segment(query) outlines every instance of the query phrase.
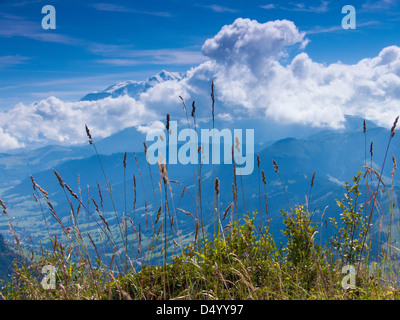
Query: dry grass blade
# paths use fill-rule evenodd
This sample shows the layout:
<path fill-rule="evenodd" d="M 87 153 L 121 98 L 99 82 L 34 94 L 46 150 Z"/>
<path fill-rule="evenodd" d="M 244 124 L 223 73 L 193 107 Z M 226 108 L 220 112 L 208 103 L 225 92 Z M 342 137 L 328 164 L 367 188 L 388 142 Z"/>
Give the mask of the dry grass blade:
<path fill-rule="evenodd" d="M 365 166 L 363 167 L 367 169 L 367 172 L 371 172 L 376 175 L 377 179 L 378 177 L 379 182 L 383 184 L 384 187 L 386 187 L 385 183 L 384 182 L 381 177 L 381 174 L 376 170 L 373 168 L 369 166 Z"/>
<path fill-rule="evenodd" d="M 178 210 L 186 215 L 191 217 L 192 218 L 196 221 L 198 220 L 191 214 L 191 213 L 180 208 L 177 208 L 177 210 Z"/>
<path fill-rule="evenodd" d="M 68 190 L 71 195 L 72 196 L 78 200 L 79 201 L 78 195 L 75 193 L 74 194 L 73 190 L 65 183 L 62 185 Z"/>

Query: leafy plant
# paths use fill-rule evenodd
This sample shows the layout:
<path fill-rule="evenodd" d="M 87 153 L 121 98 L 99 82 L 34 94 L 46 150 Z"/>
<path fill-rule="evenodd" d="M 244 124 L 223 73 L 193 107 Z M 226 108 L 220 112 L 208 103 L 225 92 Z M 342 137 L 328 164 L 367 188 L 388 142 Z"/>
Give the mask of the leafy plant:
<path fill-rule="evenodd" d="M 360 188 L 361 176 L 361 171 L 359 171 L 355 177 L 354 175 L 352 186 L 348 181 L 344 186 L 345 192 L 343 201 L 337 200 L 337 204 L 342 211 L 340 215 L 340 225 L 334 217 L 330 219 L 331 224 L 335 227 L 337 231 L 334 236 L 330 238 L 332 246 L 340 257 L 344 265 L 345 264 L 356 264 L 361 258 L 361 254 L 363 246 L 363 239 L 368 236 L 369 231 L 367 218 L 364 213 L 364 207 L 359 202 L 361 194 Z M 369 249 L 368 244 L 364 244 L 365 249 Z"/>

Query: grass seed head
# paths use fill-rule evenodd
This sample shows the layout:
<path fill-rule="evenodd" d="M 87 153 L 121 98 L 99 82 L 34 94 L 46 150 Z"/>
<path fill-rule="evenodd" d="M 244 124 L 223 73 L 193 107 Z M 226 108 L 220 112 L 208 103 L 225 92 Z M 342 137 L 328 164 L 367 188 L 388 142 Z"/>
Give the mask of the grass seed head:
<path fill-rule="evenodd" d="M 87 125 L 85 124 L 86 133 L 89 139 L 89 144 L 92 144 L 92 137 L 90 133 L 90 131 Z"/>
<path fill-rule="evenodd" d="M 61 187 L 64 188 L 64 185 L 63 181 L 61 177 L 55 169 L 53 169 L 54 172 L 58 180 Z"/>
<path fill-rule="evenodd" d="M 314 183 L 315 175 L 316 174 L 315 171 L 312 177 L 311 183 L 311 187 L 313 187 Z"/>
<path fill-rule="evenodd" d="M 274 170 L 277 174 L 279 172 L 279 168 L 276 162 L 274 161 L 276 160 L 272 160 L 274 168 Z"/>
<path fill-rule="evenodd" d="M 3 213 L 6 214 L 7 214 L 6 208 L 7 210 L 7 208 L 3 201 L 0 199 L 0 204 L 3 208 Z"/>
<path fill-rule="evenodd" d="M 392 138 L 395 134 L 395 128 L 396 128 L 399 117 L 400 116 L 397 116 L 391 129 L 391 136 Z"/>
<path fill-rule="evenodd" d="M 192 104 L 192 109 L 191 116 L 194 117 L 195 117 L 195 112 L 196 108 L 195 105 L 195 101 L 193 101 Z"/>
<path fill-rule="evenodd" d="M 373 155 L 373 141 L 371 141 L 370 148 L 370 154 L 372 158 Z"/>
<path fill-rule="evenodd" d="M 264 170 L 261 171 L 262 175 L 262 179 L 265 186 L 267 182 L 266 183 L 266 178 Z"/>
<path fill-rule="evenodd" d="M 216 178 L 215 183 L 215 190 L 218 197 L 219 194 L 219 190 L 220 182 L 218 178 Z"/>

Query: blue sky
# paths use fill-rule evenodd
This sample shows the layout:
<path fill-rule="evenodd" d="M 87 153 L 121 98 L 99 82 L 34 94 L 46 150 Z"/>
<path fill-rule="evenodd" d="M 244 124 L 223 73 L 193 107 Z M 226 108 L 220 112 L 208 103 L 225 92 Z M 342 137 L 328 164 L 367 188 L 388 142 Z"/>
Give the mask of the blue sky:
<path fill-rule="evenodd" d="M 286 19 L 293 21 L 300 31 L 306 31 L 309 42 L 306 53 L 315 61 L 326 63 L 336 62 L 353 63 L 363 58 L 377 55 L 384 46 L 399 45 L 400 13 L 397 1 L 382 0 L 372 1 L 252 1 L 197 1 L 161 0 L 100 2 L 96 1 L 67 1 L 3 0 L 0 4 L 0 109 L 9 109 L 19 102 L 29 103 L 53 95 L 66 100 L 77 100 L 89 92 L 102 89 L 118 81 L 128 80 L 142 80 L 163 69 L 174 71 L 183 71 L 204 61 L 201 48 L 206 39 L 213 37 L 224 25 L 232 23 L 238 17 L 254 19 L 261 23 L 271 20 Z M 354 5 L 357 11 L 357 30 L 343 30 L 340 26 L 342 17 L 341 8 L 348 3 Z M 56 30 L 42 30 L 41 25 L 41 7 L 51 3 L 56 9 Z"/>
<path fill-rule="evenodd" d="M 397 0 L 343 0 L 279 1 L 231 0 L 227 1 L 173 0 L 120 1 L 1 0 L 0 8 L 0 152 L 27 146 L 33 143 L 83 143 L 85 139 L 84 123 L 89 124 L 96 129 L 99 136 L 104 137 L 130 126 L 141 126 L 164 118 L 166 112 L 181 112 L 179 94 L 186 99 L 208 99 L 211 79 L 215 81 L 219 103 L 219 117 L 228 121 L 238 117 L 262 115 L 280 122 L 340 128 L 347 114 L 364 117 L 383 125 L 393 123 L 394 116 L 400 113 L 400 7 Z M 160 85 L 136 99 L 124 97 L 93 102 L 79 102 L 80 98 L 91 92 L 101 90 L 115 83 L 127 80 L 143 80 L 163 70 L 188 73 L 185 79 Z M 44 30 L 41 26 L 43 5 L 53 5 L 56 10 L 56 30 Z M 356 10 L 356 30 L 344 30 L 341 26 L 344 5 L 353 5 Z"/>

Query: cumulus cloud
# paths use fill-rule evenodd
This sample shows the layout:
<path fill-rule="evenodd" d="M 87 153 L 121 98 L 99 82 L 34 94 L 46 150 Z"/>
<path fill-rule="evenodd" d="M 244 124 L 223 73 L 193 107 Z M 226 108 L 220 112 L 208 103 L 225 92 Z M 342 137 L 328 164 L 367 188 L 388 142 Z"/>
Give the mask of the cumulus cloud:
<path fill-rule="evenodd" d="M 145 134 L 152 133 L 160 131 L 165 130 L 165 124 L 160 121 L 156 120 L 151 122 L 147 125 L 139 125 L 137 128 L 138 131 Z"/>
<path fill-rule="evenodd" d="M 300 33 L 292 21 L 284 20 L 271 21 L 261 24 L 254 20 L 238 18 L 233 24 L 224 26 L 215 37 L 206 40 L 202 48 L 202 53 L 221 64 L 235 64 L 239 63 L 249 66 L 254 71 L 260 68 L 268 67 L 268 62 L 282 55 L 284 48 L 298 43 L 305 44 L 304 39 L 305 33 Z"/>
<path fill-rule="evenodd" d="M 378 56 L 364 59 L 355 64 L 349 65 L 338 62 L 328 65 L 314 62 L 304 50 L 307 43 L 306 35 L 298 30 L 293 22 L 284 20 L 262 23 L 247 19 L 237 19 L 234 23 L 223 27 L 215 36 L 204 43 L 202 52 L 209 60 L 189 70 L 183 79 L 167 81 L 156 85 L 140 95 L 136 100 L 128 96 L 123 96 L 95 101 L 65 102 L 52 96 L 31 105 L 19 104 L 6 112 L 0 112 L 0 151 L 20 147 L 30 142 L 65 143 L 81 143 L 85 141 L 84 123 L 88 125 L 97 137 L 105 137 L 130 126 L 139 126 L 138 131 L 145 132 L 162 127 L 166 114 L 171 113 L 171 119 L 185 118 L 179 95 L 185 99 L 189 108 L 192 100 L 196 100 L 196 117 L 210 118 L 210 83 L 214 80 L 217 103 L 217 118 L 234 124 L 235 119 L 252 117 L 260 119 L 264 117 L 280 122 L 337 128 L 343 127 L 346 115 L 357 115 L 389 127 L 400 113 L 400 48 L 396 46 L 384 47 Z M 294 58 L 288 61 L 288 50 Z"/>
<path fill-rule="evenodd" d="M 38 143 L 42 142 L 68 144 L 83 143 L 86 134 L 84 125 L 87 124 L 96 137 L 105 137 L 117 132 L 127 127 L 145 124 L 157 117 L 151 110 L 146 109 L 144 104 L 128 96 L 122 96 L 114 99 L 108 98 L 96 101 L 65 102 L 55 97 L 50 97 L 37 103 L 27 105 L 20 103 L 13 108 L 4 112 L 0 112 L 0 149 L 5 150 L 19 147 L 22 145 L 17 141 L 24 141 L 28 143 Z"/>
<path fill-rule="evenodd" d="M 345 115 L 356 115 L 367 118 L 386 126 L 391 124 L 400 111 L 400 47 L 392 46 L 383 49 L 377 57 L 364 59 L 353 65 L 348 65 L 337 63 L 326 66 L 315 62 L 304 52 L 297 55 L 288 65 L 284 66 L 275 60 L 265 72 L 263 78 L 253 73 L 244 65 L 238 64 L 231 68 L 219 68 L 215 80 L 222 101 L 237 108 L 245 108 L 248 113 L 255 115 L 262 113 L 267 117 L 287 123 L 297 123 L 340 128 L 345 120 Z"/>
<path fill-rule="evenodd" d="M 19 148 L 26 146 L 22 143 L 19 143 L 17 139 L 16 138 L 11 136 L 7 133 L 6 134 L 0 126 L 0 150 L 7 150 Z"/>
<path fill-rule="evenodd" d="M 258 116 L 262 114 L 277 121 L 288 123 L 298 123 L 316 126 L 342 127 L 346 115 L 357 115 L 377 122 L 382 125 L 390 125 L 400 112 L 400 48 L 396 46 L 385 47 L 377 57 L 364 59 L 353 65 L 338 63 L 327 65 L 314 62 L 305 52 L 299 52 L 288 64 L 283 64 L 280 60 L 293 45 L 300 45 L 298 49 L 304 49 L 307 42 L 304 33 L 298 31 L 293 23 L 286 20 L 263 23 L 247 19 L 238 19 L 231 25 L 224 26 L 216 36 L 206 41 L 202 50 L 212 61 L 197 68 L 193 73 L 194 79 L 197 75 L 204 78 L 204 74 L 213 73 L 213 77 L 218 93 L 218 97 L 229 109 L 230 115 L 235 112 L 243 115 Z"/>

